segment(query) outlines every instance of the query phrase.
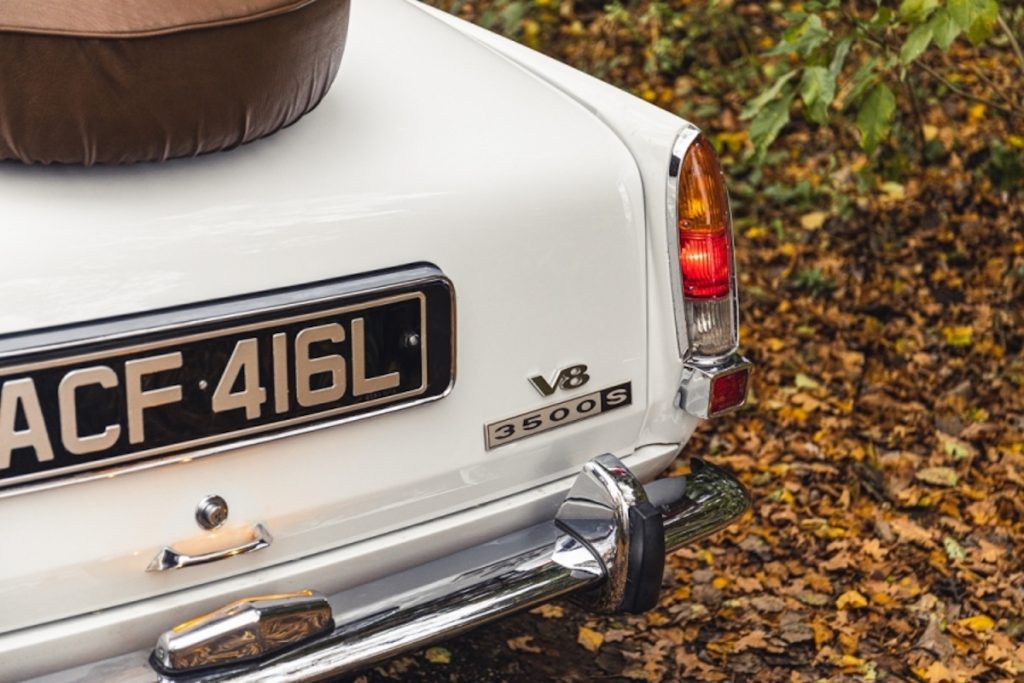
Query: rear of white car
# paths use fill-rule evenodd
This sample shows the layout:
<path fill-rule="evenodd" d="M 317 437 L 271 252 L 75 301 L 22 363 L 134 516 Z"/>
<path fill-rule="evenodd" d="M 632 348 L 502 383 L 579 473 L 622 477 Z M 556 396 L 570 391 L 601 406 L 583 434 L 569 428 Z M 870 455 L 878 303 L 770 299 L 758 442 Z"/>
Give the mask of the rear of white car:
<path fill-rule="evenodd" d="M 743 492 L 710 467 L 685 499 L 681 490 L 637 488 L 671 463 L 699 420 L 742 403 L 748 366 L 736 356 L 736 293 L 726 204 L 693 225 L 694 241 L 676 223 L 716 200 L 721 183 L 694 128 L 633 98 L 473 27 L 403 1 L 355 2 L 341 76 L 322 104 L 295 127 L 234 152 L 163 164 L 83 169 L 0 165 L 4 273 L 0 281 L 0 398 L 11 416 L 0 464 L 0 680 L 16 680 L 60 671 L 65 679 L 154 678 L 147 659 L 161 633 L 235 600 L 311 589 L 325 596 L 334 614 L 302 652 L 285 647 L 218 662 L 252 667 L 223 672 L 200 660 L 203 675 L 297 678 L 336 673 L 574 589 L 591 589 L 595 607 L 622 608 L 638 572 L 657 573 L 647 558 L 617 578 L 609 563 L 628 565 L 629 541 L 632 508 L 648 510 L 672 547 L 723 525 L 744 509 Z M 123 433 L 135 446 L 107 452 L 68 426 L 67 409 L 82 414 L 73 383 L 126 392 L 127 410 L 91 435 Z M 448 612 L 455 598 L 435 587 L 480 567 L 504 566 L 536 559 L 537 576 L 518 570 L 524 598 L 495 603 L 492 585 L 476 581 L 464 599 L 479 612 L 454 623 Z M 175 432 L 174 445 L 148 447 L 144 431 L 176 395 L 210 396 L 214 412 L 234 412 L 239 426 L 226 432 L 202 416 Z M 359 409 L 315 412 L 316 394 L 338 385 L 319 380 L 276 393 L 269 374 L 331 375 L 331 361 L 311 343 L 339 342 L 332 380 L 368 398 Z M 387 318 L 386 306 L 406 306 L 409 324 L 387 332 L 406 362 L 370 367 L 373 315 Z M 189 374 L 183 345 L 226 333 L 234 334 L 222 369 Z M 380 613 L 388 595 L 435 608 L 374 624 L 373 634 L 344 630 Z M 601 507 L 600 486 L 610 486 L 608 538 L 590 535 L 588 511 L 562 502 L 575 484 L 573 500 Z M 679 254 L 710 264 L 712 284 L 695 289 Z M 697 178 L 695 207 L 679 209 L 679 175 Z M 194 673 L 159 647 L 155 665 L 169 675 Z M 297 402 L 313 416 L 270 420 Z M 34 401 L 66 407 L 65 413 L 31 413 Z M 730 498 L 709 517 L 695 503 Z M 245 359 L 263 352 L 262 377 Z M 397 390 L 402 369 L 421 374 Z M 302 595 L 281 603 L 302 615 Z"/>

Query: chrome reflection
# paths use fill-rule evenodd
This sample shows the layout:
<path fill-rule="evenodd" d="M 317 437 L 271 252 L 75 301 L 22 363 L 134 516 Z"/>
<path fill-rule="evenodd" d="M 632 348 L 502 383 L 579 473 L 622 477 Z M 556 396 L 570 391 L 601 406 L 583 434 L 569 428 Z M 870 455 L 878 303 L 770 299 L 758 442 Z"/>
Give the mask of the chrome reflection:
<path fill-rule="evenodd" d="M 200 554 L 189 554 L 178 551 L 171 547 L 166 546 L 161 549 L 146 568 L 146 572 L 159 572 L 196 566 L 258 551 L 268 547 L 273 543 L 273 538 L 268 529 L 262 524 L 256 524 L 251 531 L 251 538 L 242 544 Z"/>
<path fill-rule="evenodd" d="M 629 469 L 617 458 L 608 453 L 592 460 L 585 465 L 556 516 L 556 523 L 577 537 L 595 553 L 605 570 L 606 580 L 595 596 L 588 596 L 584 604 L 589 609 L 600 612 L 614 611 L 622 604 L 626 591 L 631 542 L 630 533 L 630 508 L 648 500 L 646 491 Z"/>
<path fill-rule="evenodd" d="M 673 550 L 728 525 L 747 509 L 750 499 L 741 485 L 726 471 L 699 460 L 692 460 L 692 475 L 660 480 L 641 488 L 632 473 L 617 459 L 607 454 L 589 462 L 582 473 L 559 514 L 560 523 L 549 522 L 485 543 L 450 557 L 360 586 L 330 598 L 336 606 L 346 605 L 347 613 L 338 615 L 339 624 L 331 634 L 250 666 L 211 672 L 189 680 L 276 681 L 318 680 L 364 668 L 399 653 L 448 638 L 495 619 L 581 590 L 600 589 L 611 572 L 601 555 L 622 552 L 622 534 L 608 528 L 609 519 L 622 519 L 622 510 L 630 503 L 650 502 L 663 512 L 666 549 Z M 576 534 L 585 535 L 589 542 L 578 539 Z"/>
<path fill-rule="evenodd" d="M 179 625 L 161 635 L 153 654 L 155 665 L 169 673 L 183 673 L 228 664 L 235 664 L 271 654 L 320 634 L 333 627 L 332 610 L 326 599 L 317 593 L 308 590 L 295 593 L 255 597 L 237 601 L 215 611 Z"/>
<path fill-rule="evenodd" d="M 687 476 L 667 478 L 653 482 L 646 487 L 650 500 L 662 510 L 666 552 L 672 552 L 722 529 L 738 519 L 750 506 L 751 500 L 748 492 L 730 473 L 705 461 L 694 458 L 691 462 L 691 473 Z"/>
<path fill-rule="evenodd" d="M 655 507 L 663 522 L 664 550 L 670 552 L 728 525 L 746 510 L 751 500 L 741 485 L 726 471 L 694 458 L 689 476 L 662 479 L 643 487 L 620 461 L 608 454 L 592 460 L 577 479 L 555 520 L 476 545 L 453 555 L 352 588 L 327 598 L 335 606 L 337 624 L 317 637 L 319 623 L 304 616 L 252 617 L 254 601 L 273 600 L 274 596 L 244 601 L 183 625 L 164 635 L 152 657 L 162 669 L 157 678 L 166 681 L 317 681 L 364 668 L 399 653 L 451 637 L 498 618 L 580 591 L 587 598 L 612 594 L 611 577 L 622 569 L 628 533 L 618 526 L 626 510 L 641 506 Z M 128 655 L 78 668 L 59 680 L 124 680 L 151 679 L 155 671 L 144 664 L 151 652 Z M 180 669 L 170 668 L 177 653 L 179 666 L 204 666 L 224 662 L 220 668 L 189 671 L 183 680 Z"/>

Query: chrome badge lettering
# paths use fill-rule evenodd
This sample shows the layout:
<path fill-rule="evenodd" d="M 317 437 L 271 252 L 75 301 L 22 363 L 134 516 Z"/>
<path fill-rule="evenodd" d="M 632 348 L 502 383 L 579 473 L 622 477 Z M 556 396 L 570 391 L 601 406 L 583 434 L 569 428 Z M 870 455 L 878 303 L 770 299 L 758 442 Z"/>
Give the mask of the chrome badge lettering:
<path fill-rule="evenodd" d="M 485 430 L 485 440 L 487 449 L 491 449 L 560 427 L 603 414 L 632 404 L 632 385 L 628 382 L 525 413 L 486 425 Z"/>
<path fill-rule="evenodd" d="M 529 381 L 540 394 L 545 397 L 551 396 L 558 389 L 569 390 L 584 386 L 590 378 L 587 365 L 579 364 L 567 367 L 557 372 L 550 382 L 540 375 L 529 378 Z"/>

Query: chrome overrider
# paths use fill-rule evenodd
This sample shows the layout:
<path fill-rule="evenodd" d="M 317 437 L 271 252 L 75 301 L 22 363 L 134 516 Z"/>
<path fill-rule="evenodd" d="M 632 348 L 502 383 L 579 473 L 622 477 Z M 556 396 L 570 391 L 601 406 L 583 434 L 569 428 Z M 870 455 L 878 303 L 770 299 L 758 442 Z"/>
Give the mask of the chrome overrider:
<path fill-rule="evenodd" d="M 161 636 L 156 652 L 135 653 L 57 674 L 48 680 L 273 681 L 319 680 L 366 667 L 403 651 L 448 638 L 492 620 L 570 594 L 578 602 L 593 610 L 641 612 L 656 605 L 666 554 L 720 529 L 737 519 L 750 506 L 747 492 L 727 471 L 693 458 L 690 475 L 661 479 L 643 487 L 626 466 L 613 455 L 602 455 L 585 464 L 554 520 L 479 545 L 456 554 L 325 598 L 309 591 L 293 596 L 269 596 L 242 601 L 174 628 Z M 261 611 L 269 615 L 288 613 L 288 630 L 297 638 L 267 639 L 259 622 Z M 333 610 L 333 628 L 320 636 L 326 601 Z M 241 624 L 239 634 L 230 633 L 230 618 Z M 217 653 L 204 662 L 203 651 Z M 237 653 L 230 653 L 231 643 L 237 641 Z"/>

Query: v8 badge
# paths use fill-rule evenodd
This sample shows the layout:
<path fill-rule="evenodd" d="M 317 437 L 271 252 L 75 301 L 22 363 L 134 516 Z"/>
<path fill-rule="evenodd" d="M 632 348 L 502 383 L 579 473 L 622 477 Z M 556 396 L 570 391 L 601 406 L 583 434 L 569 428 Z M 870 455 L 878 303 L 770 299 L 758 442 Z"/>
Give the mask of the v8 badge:
<path fill-rule="evenodd" d="M 529 381 L 540 394 L 545 397 L 551 396 L 557 389 L 570 390 L 585 386 L 591 377 L 587 374 L 588 367 L 584 363 L 567 367 L 557 372 L 550 382 L 540 375 L 529 378 Z"/>

